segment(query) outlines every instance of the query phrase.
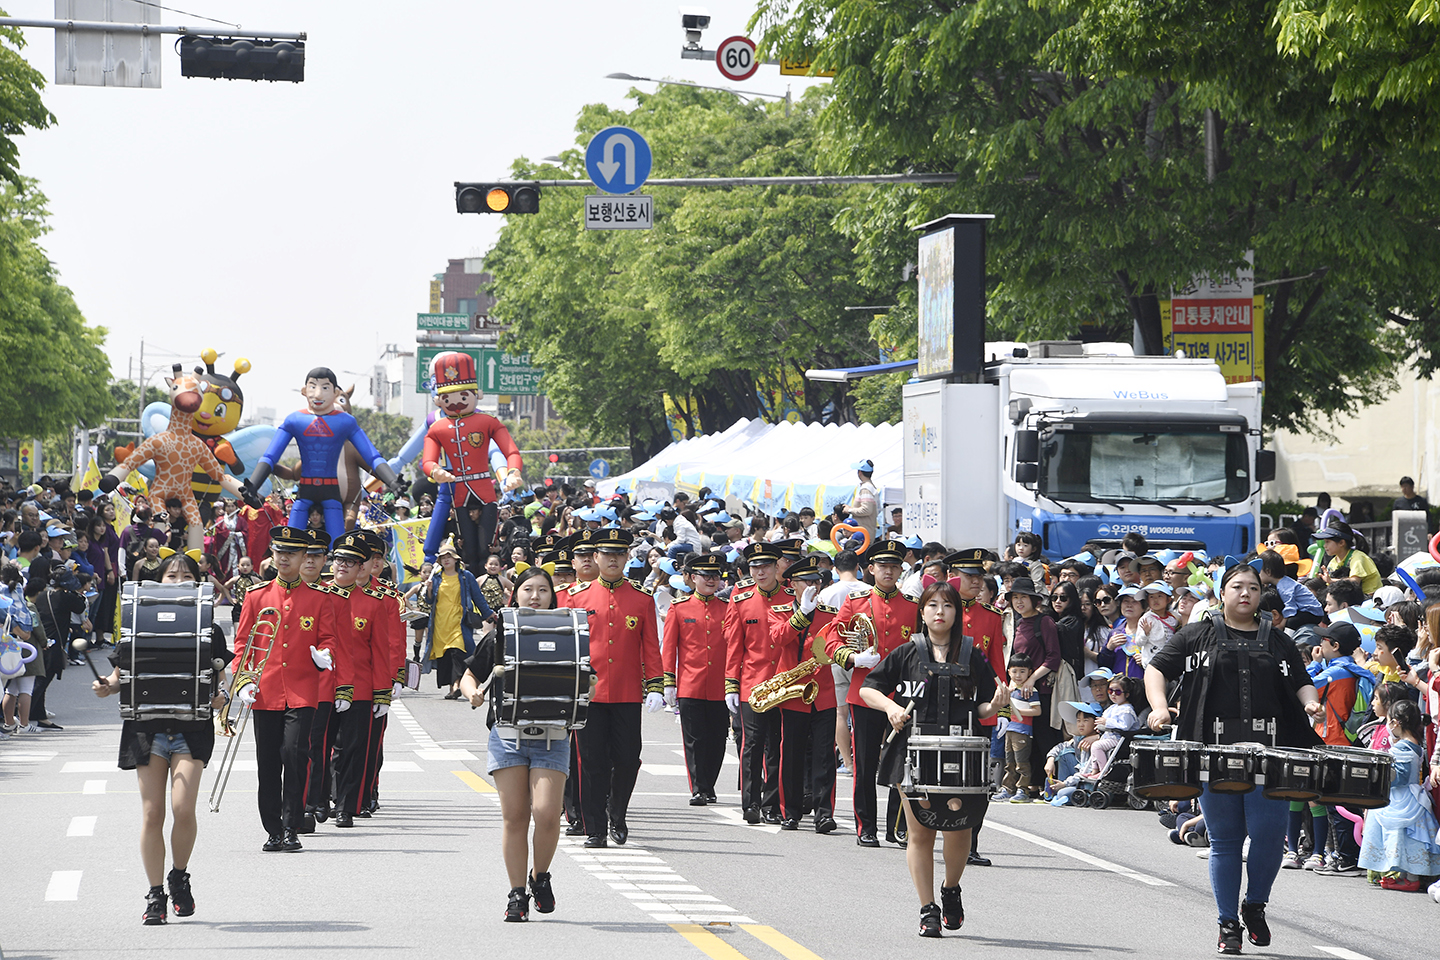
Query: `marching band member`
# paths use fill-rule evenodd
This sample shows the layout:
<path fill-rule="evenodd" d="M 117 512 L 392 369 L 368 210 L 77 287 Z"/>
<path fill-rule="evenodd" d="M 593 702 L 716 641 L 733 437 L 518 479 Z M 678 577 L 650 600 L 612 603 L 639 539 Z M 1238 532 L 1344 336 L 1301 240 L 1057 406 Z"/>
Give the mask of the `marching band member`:
<path fill-rule="evenodd" d="M 732 591 L 724 625 L 727 655 L 726 678 L 726 703 L 731 713 L 740 716 L 742 730 L 740 751 L 741 801 L 744 818 L 749 823 L 779 823 L 779 757 L 780 719 L 772 712 L 757 713 L 747 703 L 753 687 L 773 677 L 779 670 L 781 655 L 773 629 L 789 622 L 794 595 L 781 583 L 777 567 L 782 555 L 776 544 L 759 541 L 748 545 L 742 552 L 752 578 L 739 581 Z M 786 607 L 784 613 L 775 613 L 776 607 Z"/>
<path fill-rule="evenodd" d="M 982 548 L 970 548 L 947 555 L 942 561 L 947 569 L 949 580 L 960 598 L 963 636 L 972 638 L 976 647 L 982 649 L 998 680 L 1008 677 L 1005 658 L 1002 612 L 980 599 L 984 585 L 985 563 L 995 556 Z M 971 832 L 971 849 L 967 863 L 976 866 L 992 866 L 992 861 L 978 853 L 979 824 Z M 984 735 L 993 737 L 996 717 L 990 716 L 979 721 L 985 729 Z"/>
<path fill-rule="evenodd" d="M 496 721 L 493 696 L 486 719 L 490 730 L 487 751 L 487 771 L 493 777 L 502 812 L 502 851 L 510 886 L 505 917 L 506 922 L 527 921 L 531 895 L 539 913 L 553 913 L 555 901 L 549 868 L 558 845 L 563 786 L 569 771 L 570 749 L 567 740 L 520 739 L 516 728 Z M 479 644 L 461 680 L 461 690 L 474 708 L 486 703 L 485 686 L 489 686 L 495 667 L 503 663 L 502 649 L 493 638 Z M 537 609 L 556 609 L 556 593 L 545 568 L 534 565 L 517 574 L 510 606 Z M 534 868 L 527 870 L 528 851 L 526 833 L 533 819 Z"/>
<path fill-rule="evenodd" d="M 909 722 L 913 717 L 922 733 L 940 733 L 942 698 L 949 692 L 948 722 L 978 732 L 976 720 L 994 715 L 999 706 L 1008 701 L 1009 688 L 997 680 L 982 648 L 956 631 L 961 599 L 949 583 L 934 583 L 921 594 L 917 627 L 921 636 L 894 649 L 866 676 L 859 692 L 867 708 L 881 714 L 896 736 L 887 747 L 878 775 L 881 782 L 894 785 L 902 781 Z M 970 831 L 983 822 L 989 799 L 984 793 L 908 799 L 903 808 L 908 822 L 907 865 L 921 903 L 920 936 L 939 938 L 941 923 L 948 929 L 959 929 L 965 920 L 960 885 L 970 847 Z M 934 902 L 934 845 L 937 831 L 944 834 L 945 881 L 941 886 L 941 907 Z M 931 664 L 959 665 L 959 675 L 935 676 Z M 908 707 L 895 702 L 894 695 L 907 699 Z"/>
<path fill-rule="evenodd" d="M 122 721 L 119 768 L 136 770 L 142 806 L 141 851 L 143 865 L 150 885 L 141 922 L 146 925 L 163 925 L 168 914 L 166 888 L 161 884 L 166 852 L 164 836 L 166 781 L 170 784 L 172 870 L 163 878 L 169 889 L 168 899 L 178 917 L 192 916 L 196 907 L 187 869 L 198 831 L 195 808 L 203 769 L 213 754 L 215 739 L 213 720 L 184 721 L 164 719 Z M 198 564 L 181 552 L 162 560 L 158 577 L 161 584 L 193 583 L 198 581 Z M 92 690 L 101 698 L 120 691 L 121 678 L 117 659 L 112 655 L 113 670 L 107 678 L 94 680 Z M 233 658 L 219 624 L 212 627 L 210 657 L 229 664 Z M 211 702 L 212 709 L 221 710 L 229 703 L 222 678 L 217 675 L 213 687 L 217 692 Z"/>
<path fill-rule="evenodd" d="M 900 593 L 898 583 L 907 547 L 900 540 L 890 539 L 876 541 L 863 559 L 867 562 L 875 586 L 852 592 L 825 630 L 825 652 L 840 666 L 853 669 L 847 701 L 851 709 L 855 766 L 853 773 L 853 797 L 858 846 L 879 847 L 876 835 L 876 773 L 881 744 L 888 726 L 884 712 L 867 706 L 859 694 L 869 671 L 889 652 L 908 642 L 915 627 L 919 608 L 916 602 Z M 839 632 L 859 613 L 868 615 L 876 626 L 876 650 L 851 651 Z M 886 841 L 903 843 L 896 831 L 901 819 L 899 794 L 891 788 L 887 805 Z"/>
<path fill-rule="evenodd" d="M 569 588 L 558 593 L 557 607 L 570 607 L 570 599 L 575 590 L 592 582 L 598 574 L 595 557 L 595 530 L 584 529 L 565 538 L 561 542 L 569 550 L 573 572 L 573 579 Z M 568 824 L 566 831 L 566 836 L 584 836 L 585 831 L 578 802 L 576 798 L 580 765 L 578 746 L 578 732 L 571 734 L 570 761 L 569 768 L 575 774 L 567 777 L 564 794 L 565 813 Z"/>
<path fill-rule="evenodd" d="M 342 669 L 335 693 L 335 709 L 340 712 L 337 738 L 336 803 L 336 828 L 353 828 L 355 815 L 368 816 L 360 810 L 365 785 L 371 781 L 368 765 L 372 740 L 378 740 L 378 707 L 389 702 L 394 676 L 392 661 L 396 640 L 391 631 L 404 628 L 393 615 L 394 600 L 374 585 L 357 583 L 363 567 L 373 558 L 373 548 L 361 531 L 350 531 L 337 541 L 333 559 L 337 630 L 343 652 Z M 403 649 L 403 634 L 398 638 Z"/>
<path fill-rule="evenodd" d="M 1147 724 L 1157 733 L 1172 721 L 1166 682 L 1182 678 L 1178 738 L 1211 744 L 1228 744 L 1258 740 L 1262 728 L 1273 727 L 1273 744 L 1280 747 L 1310 747 L 1320 745 L 1308 719 L 1324 713 L 1317 692 L 1297 650 L 1282 631 L 1271 631 L 1268 615 L 1260 616 L 1261 584 L 1257 570 L 1241 562 L 1224 571 L 1220 585 L 1221 611 L 1180 629 L 1145 668 L 1145 693 L 1151 709 Z M 1218 911 L 1218 953 L 1241 954 L 1242 921 L 1250 943 L 1264 947 L 1272 941 L 1265 908 L 1284 855 L 1288 802 L 1265 797 L 1262 790 L 1234 793 L 1212 791 L 1207 781 L 1199 802 L 1210 840 L 1209 879 Z M 1242 871 L 1249 877 L 1243 903 L 1240 899 Z M 1249 838 L 1248 855 L 1241 849 Z"/>
<path fill-rule="evenodd" d="M 384 607 L 384 617 L 389 621 L 383 635 L 390 638 L 388 671 L 393 680 L 388 690 L 376 691 L 366 765 L 367 777 L 356 815 L 364 819 L 378 810 L 378 779 L 383 763 L 383 739 L 388 726 L 388 714 L 393 697 L 398 695 L 403 685 L 405 673 L 405 640 L 402 613 L 406 607 L 403 592 L 380 576 L 386 564 L 388 544 L 375 530 L 362 529 L 357 532 L 364 538 L 370 550 L 370 558 L 363 564 L 356 584 L 366 590 L 377 592 L 392 602 Z"/>
<path fill-rule="evenodd" d="M 630 531 L 614 528 L 597 530 L 593 539 L 598 577 L 590 583 L 572 588 L 566 605 L 588 611 L 591 663 L 597 678 L 585 727 L 577 733 L 580 764 L 577 799 L 588 848 L 606 848 L 606 824 L 608 815 L 610 838 L 623 845 L 628 837 L 626 814 L 640 766 L 641 740 L 641 702 L 652 713 L 664 708 L 663 676 L 652 596 L 623 578 L 624 565 L 634 536 Z"/>
<path fill-rule="evenodd" d="M 813 703 L 807 704 L 800 698 L 792 698 L 780 703 L 781 742 L 779 767 L 782 814 L 781 830 L 798 830 L 806 788 L 805 777 L 808 752 L 814 828 L 817 833 L 828 834 L 839 827 L 834 818 L 836 695 L 831 663 L 819 667 L 813 678 L 819 689 Z M 781 639 L 779 668 L 784 672 L 814 657 L 811 649 L 812 617 L 817 612 L 819 586 L 822 576 L 817 558 L 810 557 L 788 566 L 784 575 L 793 592 L 800 591 L 791 620 L 779 634 Z"/>
<path fill-rule="evenodd" d="M 320 674 L 334 667 L 335 627 L 333 609 L 327 593 L 299 579 L 305 551 L 311 541 L 304 530 L 285 525 L 269 531 L 276 578 L 252 589 L 253 601 L 245 606 L 235 634 L 247 644 L 258 611 L 270 606 L 280 610 L 279 626 L 258 684 L 247 684 L 238 691 L 239 699 L 252 705 L 258 772 L 257 804 L 267 839 L 261 848 L 267 852 L 298 852 L 304 849 L 296 834 L 302 824 L 309 763 L 309 736 L 320 687 Z"/>
<path fill-rule="evenodd" d="M 317 687 L 317 701 L 308 741 L 310 763 L 305 814 L 298 832 L 302 834 L 313 834 L 317 822 L 323 822 L 329 816 L 333 785 L 331 755 L 338 727 L 335 700 L 335 687 L 338 668 L 321 674 Z M 329 537 L 321 530 L 310 528 L 306 530 L 309 541 L 301 564 L 300 577 L 304 583 L 329 590 L 327 585 L 320 582 L 329 546 Z M 343 644 L 338 644 L 333 651 L 337 656 L 343 653 Z"/>
<path fill-rule="evenodd" d="M 695 592 L 675 598 L 666 617 L 661 651 L 665 666 L 664 693 L 667 703 L 677 710 L 680 720 L 687 776 L 692 793 L 689 805 L 700 806 L 716 801 L 715 787 L 725 757 L 729 718 L 725 702 L 726 645 L 723 627 L 728 601 L 715 595 L 721 583 L 722 566 L 719 556 L 693 553 L 685 564 L 685 577 L 692 583 Z"/>

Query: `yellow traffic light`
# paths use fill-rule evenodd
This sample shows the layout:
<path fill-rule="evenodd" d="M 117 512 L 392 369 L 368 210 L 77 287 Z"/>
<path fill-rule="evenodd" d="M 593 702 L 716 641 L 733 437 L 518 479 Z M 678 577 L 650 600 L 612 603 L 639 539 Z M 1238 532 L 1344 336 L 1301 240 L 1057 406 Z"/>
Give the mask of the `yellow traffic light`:
<path fill-rule="evenodd" d="M 498 212 L 504 212 L 510 205 L 510 195 L 508 191 L 500 187 L 496 187 L 489 190 L 486 195 L 486 205 L 491 211 Z"/>

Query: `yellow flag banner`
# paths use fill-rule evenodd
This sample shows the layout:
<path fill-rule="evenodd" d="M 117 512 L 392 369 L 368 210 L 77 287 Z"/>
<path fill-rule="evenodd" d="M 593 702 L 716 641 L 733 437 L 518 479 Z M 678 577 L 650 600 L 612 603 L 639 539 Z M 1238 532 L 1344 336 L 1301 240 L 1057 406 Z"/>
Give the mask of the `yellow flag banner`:
<path fill-rule="evenodd" d="M 396 521 L 366 526 L 381 533 L 391 544 L 391 563 L 394 568 L 397 583 L 412 583 L 419 580 L 418 572 L 424 563 L 423 546 L 429 528 L 430 518 L 414 518 L 403 521 Z"/>

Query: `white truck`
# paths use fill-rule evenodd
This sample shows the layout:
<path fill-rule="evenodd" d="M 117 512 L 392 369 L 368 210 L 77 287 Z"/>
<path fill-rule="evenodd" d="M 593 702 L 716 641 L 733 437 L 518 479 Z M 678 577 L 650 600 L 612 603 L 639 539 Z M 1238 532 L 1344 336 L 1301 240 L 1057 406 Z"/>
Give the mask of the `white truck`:
<path fill-rule="evenodd" d="M 1256 548 L 1261 482 L 1274 478 L 1274 453 L 1261 448 L 1261 383 L 1228 383 L 1212 360 L 1136 355 L 1126 343 L 986 343 L 983 382 L 913 381 L 904 387 L 905 531 L 953 548 L 1005 546 L 1021 531 L 1038 534 L 1048 558 L 1065 558 L 1092 546 L 1113 547 L 1131 530 L 1144 535 L 1152 549 L 1205 550 L 1211 555 L 1243 555 Z"/>

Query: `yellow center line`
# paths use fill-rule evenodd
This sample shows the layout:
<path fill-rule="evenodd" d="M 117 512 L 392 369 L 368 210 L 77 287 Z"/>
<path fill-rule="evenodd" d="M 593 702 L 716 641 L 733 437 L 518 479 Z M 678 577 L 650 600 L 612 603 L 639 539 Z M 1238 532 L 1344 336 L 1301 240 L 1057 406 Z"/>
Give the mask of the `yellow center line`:
<path fill-rule="evenodd" d="M 749 960 L 744 955 L 720 938 L 704 929 L 698 924 L 681 923 L 669 925 L 713 960 Z"/>
<path fill-rule="evenodd" d="M 495 788 L 481 777 L 470 770 L 455 770 L 451 773 L 456 776 L 473 790 L 479 793 L 496 793 Z"/>
<path fill-rule="evenodd" d="M 769 926 L 752 924 L 740 924 L 742 929 L 754 936 L 789 960 L 822 960 L 816 954 Z"/>

